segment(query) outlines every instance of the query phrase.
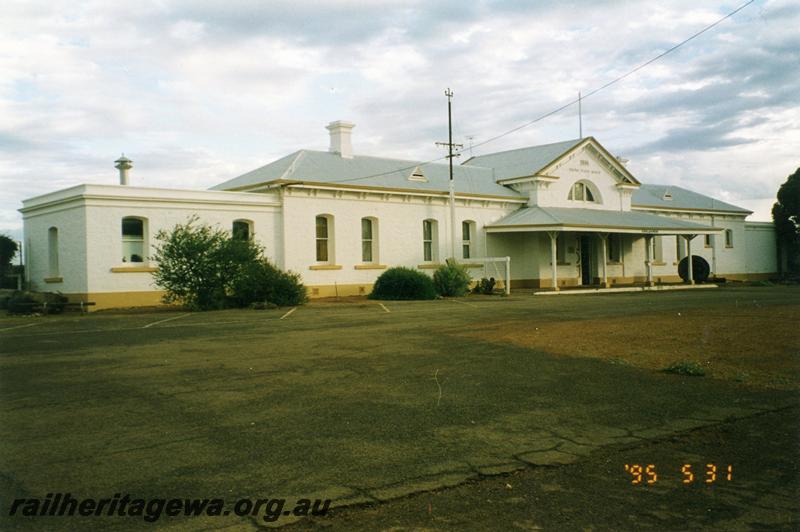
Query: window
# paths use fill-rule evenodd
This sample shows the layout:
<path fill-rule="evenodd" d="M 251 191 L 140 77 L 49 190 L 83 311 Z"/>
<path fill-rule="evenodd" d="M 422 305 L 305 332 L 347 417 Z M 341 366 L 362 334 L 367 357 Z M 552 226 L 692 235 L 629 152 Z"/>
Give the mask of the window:
<path fill-rule="evenodd" d="M 704 244 L 706 248 L 710 248 L 713 247 L 713 235 L 707 234 L 704 238 Z"/>
<path fill-rule="evenodd" d="M 556 262 L 562 264 L 566 263 L 566 235 L 562 233 L 557 236 L 556 247 Z"/>
<path fill-rule="evenodd" d="M 241 240 L 246 241 L 251 239 L 253 234 L 252 227 L 252 222 L 248 220 L 235 220 L 232 225 L 232 238 L 236 240 Z"/>
<path fill-rule="evenodd" d="M 676 235 L 676 255 L 677 261 L 682 260 L 686 255 L 686 246 L 685 239 L 679 235 Z"/>
<path fill-rule="evenodd" d="M 369 218 L 362 218 L 361 221 L 362 245 L 362 262 L 367 263 L 377 262 L 377 251 L 375 233 L 377 219 Z"/>
<path fill-rule="evenodd" d="M 48 229 L 48 277 L 58 277 L 59 275 L 58 238 L 58 230 L 55 226 Z"/>
<path fill-rule="evenodd" d="M 437 222 L 434 220 L 423 220 L 423 259 L 426 263 L 435 260 L 437 251 Z"/>
<path fill-rule="evenodd" d="M 654 262 L 659 263 L 663 262 L 663 236 L 654 236 L 651 240 L 651 257 Z"/>
<path fill-rule="evenodd" d="M 325 215 L 316 216 L 316 260 L 319 262 L 332 262 L 332 257 L 330 251 L 330 229 L 332 217 Z"/>
<path fill-rule="evenodd" d="M 608 262 L 617 263 L 621 262 L 621 235 L 617 234 L 613 234 L 609 236 L 608 241 L 607 251 L 608 255 Z"/>
<path fill-rule="evenodd" d="M 121 227 L 122 237 L 122 262 L 128 262 L 139 263 L 144 262 L 145 236 L 144 228 L 145 224 L 143 218 L 127 217 L 122 219 Z"/>
<path fill-rule="evenodd" d="M 464 259 L 469 259 L 472 255 L 472 247 L 473 241 L 472 239 L 475 232 L 475 223 L 471 221 L 462 221 L 462 255 Z"/>
<path fill-rule="evenodd" d="M 596 202 L 594 195 L 591 189 L 586 183 L 582 182 L 576 182 L 571 188 L 568 196 L 568 200 L 576 201 L 589 202 Z"/>
<path fill-rule="evenodd" d="M 733 233 L 732 229 L 726 229 L 725 232 L 725 244 L 727 248 L 731 248 L 734 247 L 733 238 Z"/>

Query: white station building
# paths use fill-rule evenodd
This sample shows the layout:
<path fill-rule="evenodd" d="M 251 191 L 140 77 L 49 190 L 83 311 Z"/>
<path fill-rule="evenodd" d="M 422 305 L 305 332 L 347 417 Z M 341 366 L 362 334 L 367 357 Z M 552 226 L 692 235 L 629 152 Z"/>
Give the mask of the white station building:
<path fill-rule="evenodd" d="M 510 257 L 511 288 L 556 289 L 579 286 L 610 287 L 616 285 L 679 282 L 678 262 L 688 254 L 703 256 L 715 276 L 736 280 L 765 279 L 777 272 L 774 228 L 771 223 L 746 222 L 750 211 L 680 187 L 642 184 L 593 137 L 472 157 L 454 168 L 455 224 L 451 227 L 448 166 L 353 154 L 351 142 L 352 123 L 337 121 L 326 126 L 330 133 L 330 151 L 301 150 L 207 190 L 184 190 L 128 186 L 129 159 L 117 159 L 121 185 L 82 184 L 23 201 L 26 277 L 32 289 L 62 292 L 74 301 L 95 302 L 97 308 L 159 304 L 162 293 L 153 283 L 152 273 L 159 266 L 150 260 L 156 232 L 185 222 L 192 216 L 258 241 L 276 266 L 300 273 L 311 297 L 368 294 L 376 278 L 389 266 L 406 266 L 430 273 L 454 253 L 478 278 L 490 271 L 486 257 Z"/>

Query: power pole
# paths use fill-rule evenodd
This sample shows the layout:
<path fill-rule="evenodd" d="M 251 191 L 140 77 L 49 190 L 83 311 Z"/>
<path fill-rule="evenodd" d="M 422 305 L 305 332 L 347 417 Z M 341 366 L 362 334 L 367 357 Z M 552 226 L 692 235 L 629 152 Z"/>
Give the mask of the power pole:
<path fill-rule="evenodd" d="M 453 93 L 449 88 L 445 91 L 448 101 L 448 143 L 436 142 L 437 145 L 448 147 L 449 173 L 449 197 L 451 238 L 450 239 L 450 256 L 454 261 L 456 258 L 456 249 L 455 204 L 455 193 L 453 173 L 453 157 L 457 157 L 461 154 L 453 154 L 453 147 L 463 147 L 463 144 L 454 144 L 452 137 L 452 124 L 451 101 Z"/>
<path fill-rule="evenodd" d="M 579 127 L 579 138 L 583 138 L 582 131 L 582 103 L 581 92 L 579 91 L 578 95 Z"/>

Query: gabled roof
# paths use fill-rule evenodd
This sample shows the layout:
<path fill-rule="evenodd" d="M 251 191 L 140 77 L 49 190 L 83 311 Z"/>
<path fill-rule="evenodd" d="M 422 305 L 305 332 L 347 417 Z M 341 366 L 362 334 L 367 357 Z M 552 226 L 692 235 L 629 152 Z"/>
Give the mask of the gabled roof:
<path fill-rule="evenodd" d="M 217 190 L 241 190 L 276 181 L 292 181 L 332 185 L 353 186 L 440 193 L 449 191 L 449 165 L 415 161 L 363 156 L 344 158 L 335 153 L 311 150 L 301 150 L 288 156 L 211 188 Z M 456 193 L 523 199 L 521 194 L 509 188 L 496 183 L 491 169 L 479 167 L 457 165 L 453 168 Z M 427 181 L 420 179 L 409 179 L 417 168 L 421 169 Z"/>
<path fill-rule="evenodd" d="M 463 163 L 463 165 L 494 168 L 495 179 L 500 180 L 517 177 L 534 175 L 566 152 L 573 148 L 585 139 L 574 139 L 568 141 L 516 149 L 472 157 Z"/>
<path fill-rule="evenodd" d="M 707 226 L 683 220 L 636 211 L 615 211 L 581 208 L 527 207 L 518 210 L 487 226 L 490 231 L 499 232 L 503 230 L 528 230 L 533 231 L 556 230 L 590 230 L 600 232 L 628 231 L 633 232 L 649 232 L 708 233 L 718 232 L 718 230 Z"/>
<path fill-rule="evenodd" d="M 679 210 L 690 210 L 719 211 L 746 214 L 751 214 L 752 211 L 718 200 L 712 197 L 697 193 L 680 187 L 668 185 L 646 185 L 642 184 L 639 189 L 634 191 L 631 200 L 633 207 L 648 207 Z"/>

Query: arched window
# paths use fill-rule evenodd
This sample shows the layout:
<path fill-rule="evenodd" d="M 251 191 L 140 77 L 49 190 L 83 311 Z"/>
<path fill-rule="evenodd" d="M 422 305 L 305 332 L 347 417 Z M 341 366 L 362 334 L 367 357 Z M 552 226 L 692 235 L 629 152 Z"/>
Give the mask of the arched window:
<path fill-rule="evenodd" d="M 55 226 L 48 229 L 48 277 L 59 277 L 59 264 L 58 241 L 58 230 Z"/>
<path fill-rule="evenodd" d="M 464 259 L 468 259 L 473 256 L 473 252 L 475 233 L 475 222 L 467 220 L 462 222 L 462 255 Z"/>
<path fill-rule="evenodd" d="M 251 239 L 253 235 L 252 227 L 253 223 L 251 220 L 240 219 L 233 221 L 232 226 L 232 235 L 233 239 L 246 241 Z"/>
<path fill-rule="evenodd" d="M 361 218 L 362 252 L 362 263 L 373 263 L 378 262 L 378 247 L 377 230 L 378 222 L 376 218 L 370 217 Z"/>
<path fill-rule="evenodd" d="M 125 262 L 139 263 L 144 262 L 145 256 L 145 219 L 136 217 L 126 217 L 122 219 L 121 227 L 122 239 L 122 261 Z"/>
<path fill-rule="evenodd" d="M 438 241 L 437 220 L 428 219 L 423 221 L 423 260 L 426 262 L 432 262 L 437 258 L 438 248 Z"/>
<path fill-rule="evenodd" d="M 316 230 L 316 262 L 334 263 L 333 233 L 333 216 L 329 215 L 318 215 L 315 222 Z"/>
<path fill-rule="evenodd" d="M 734 247 L 733 233 L 732 229 L 726 229 L 725 232 L 725 247 L 730 248 Z"/>
<path fill-rule="evenodd" d="M 567 199 L 571 201 L 590 202 L 596 202 L 595 196 L 595 192 L 593 192 L 592 187 L 585 182 L 578 181 L 571 188 Z"/>

